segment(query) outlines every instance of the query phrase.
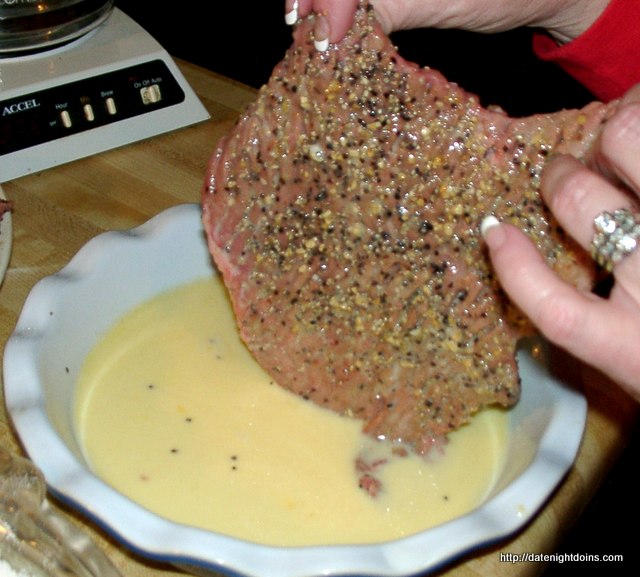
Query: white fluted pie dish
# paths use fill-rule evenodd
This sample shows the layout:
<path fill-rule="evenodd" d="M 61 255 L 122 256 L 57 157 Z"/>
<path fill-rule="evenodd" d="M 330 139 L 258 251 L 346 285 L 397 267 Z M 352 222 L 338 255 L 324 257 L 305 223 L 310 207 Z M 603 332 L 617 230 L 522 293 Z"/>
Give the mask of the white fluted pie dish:
<path fill-rule="evenodd" d="M 192 204 L 171 208 L 132 231 L 104 233 L 91 241 L 60 272 L 39 282 L 31 291 L 4 354 L 4 389 L 8 413 L 27 453 L 43 473 L 50 491 L 126 546 L 147 557 L 177 565 L 199 575 L 219 573 L 257 577 L 306 577 L 316 575 L 404 576 L 434 570 L 471 551 L 503 539 L 525 526 L 538 512 L 572 466 L 578 450 L 586 421 L 586 402 L 580 391 L 571 385 L 562 383 L 549 373 L 544 344 L 537 341 L 525 343 L 518 355 L 524 391 L 518 405 L 510 411 L 509 438 L 505 466 L 485 502 L 469 514 L 409 537 L 378 544 L 333 546 L 277 547 L 257 544 L 172 522 L 145 509 L 110 487 L 93 473 L 84 458 L 74 427 L 74 387 L 85 357 L 98 340 L 120 316 L 159 293 L 216 272 L 209 256 L 202 228 L 200 206 Z"/>

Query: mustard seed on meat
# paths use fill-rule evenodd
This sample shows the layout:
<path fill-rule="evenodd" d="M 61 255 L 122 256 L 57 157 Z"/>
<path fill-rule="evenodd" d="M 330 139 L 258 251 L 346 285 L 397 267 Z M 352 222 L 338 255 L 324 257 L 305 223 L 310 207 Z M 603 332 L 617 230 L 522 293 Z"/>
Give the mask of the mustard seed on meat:
<path fill-rule="evenodd" d="M 481 108 L 477 99 L 433 70 L 407 62 L 395 50 L 366 1 L 360 3 L 353 28 L 341 42 L 320 53 L 313 46 L 313 15 L 298 24 L 292 45 L 255 101 L 215 150 L 203 194 L 203 216 L 210 249 L 229 290 L 242 337 L 259 362 L 280 386 L 342 414 L 362 419 L 367 432 L 425 453 L 435 440 L 463 424 L 485 405 L 512 406 L 519 398 L 520 385 L 515 357 L 516 340 L 530 328 L 526 319 L 509 303 L 495 279 L 478 227 L 483 216 L 492 215 L 525 229 L 549 263 L 568 281 L 587 289 L 594 280 L 594 268 L 588 256 L 564 234 L 540 199 L 540 172 L 550 154 L 563 151 L 587 160 L 590 146 L 611 109 L 599 103 L 554 114 L 512 119 L 499 110 Z"/>

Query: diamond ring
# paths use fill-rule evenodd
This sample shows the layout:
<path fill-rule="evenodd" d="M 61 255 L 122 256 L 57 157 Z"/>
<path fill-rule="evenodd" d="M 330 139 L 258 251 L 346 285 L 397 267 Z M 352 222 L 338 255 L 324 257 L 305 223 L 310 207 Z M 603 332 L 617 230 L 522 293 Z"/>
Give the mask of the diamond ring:
<path fill-rule="evenodd" d="M 611 212 L 605 211 L 599 214 L 593 221 L 595 232 L 591 245 L 591 254 L 595 261 L 610 273 L 616 264 L 637 248 L 640 242 L 640 215 L 634 213 L 628 209 L 624 208 Z"/>

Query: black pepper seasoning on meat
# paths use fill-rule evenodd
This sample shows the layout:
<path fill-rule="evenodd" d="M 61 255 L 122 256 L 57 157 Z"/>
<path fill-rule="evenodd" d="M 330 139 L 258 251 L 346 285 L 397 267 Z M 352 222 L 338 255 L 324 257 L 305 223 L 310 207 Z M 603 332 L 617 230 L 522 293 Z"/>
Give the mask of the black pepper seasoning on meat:
<path fill-rule="evenodd" d="M 212 251 L 228 283 L 245 342 L 281 386 L 344 414 L 362 417 L 367 431 L 426 451 L 434 438 L 456 428 L 484 404 L 512 405 L 518 398 L 519 382 L 514 355 L 515 341 L 527 323 L 505 297 L 495 279 L 477 227 L 482 217 L 491 213 L 526 230 L 553 267 L 588 283 L 577 249 L 566 240 L 539 199 L 539 175 L 548 153 L 565 148 L 584 151 L 597 123 L 606 113 L 595 106 L 590 122 L 582 111 L 566 111 L 554 117 L 512 120 L 501 112 L 482 109 L 475 97 L 448 83 L 435 70 L 421 70 L 399 58 L 375 21 L 369 3 L 360 4 L 354 28 L 341 44 L 319 54 L 313 47 L 311 20 L 300 24 L 293 46 L 221 149 L 212 167 L 212 179 L 226 194 L 204 193 L 203 204 Z"/>

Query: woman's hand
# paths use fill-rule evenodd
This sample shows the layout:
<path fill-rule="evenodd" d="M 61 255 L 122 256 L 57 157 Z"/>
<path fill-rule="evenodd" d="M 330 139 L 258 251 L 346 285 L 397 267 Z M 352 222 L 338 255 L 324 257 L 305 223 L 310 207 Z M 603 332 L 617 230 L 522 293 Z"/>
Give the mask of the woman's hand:
<path fill-rule="evenodd" d="M 522 231 L 510 225 L 499 225 L 492 219 L 483 223 L 483 231 L 496 272 L 506 292 L 548 339 L 604 373 L 619 383 L 636 398 L 640 400 L 640 250 L 634 249 L 613 266 L 614 286 L 608 298 L 602 298 L 588 292 L 582 292 L 563 282 L 554 274 Z M 640 84 L 629 91 L 621 101 L 618 109 L 605 126 L 597 144 L 595 165 L 592 170 L 572 157 L 560 157 L 549 162 L 544 168 L 541 186 L 543 197 L 560 223 L 585 249 L 589 250 L 595 233 L 594 219 L 604 211 L 612 212 L 621 208 L 630 209 L 640 220 Z"/>
<path fill-rule="evenodd" d="M 396 30 L 428 27 L 445 28 L 458 28 L 483 32 L 498 32 L 522 26 L 534 26 L 547 29 L 559 42 L 568 42 L 586 30 L 597 19 L 610 0 L 371 0 L 386 33 Z M 291 24 L 313 12 L 326 16 L 329 42 L 337 42 L 342 39 L 352 23 L 358 0 L 285 0 L 285 12 L 287 21 Z"/>

